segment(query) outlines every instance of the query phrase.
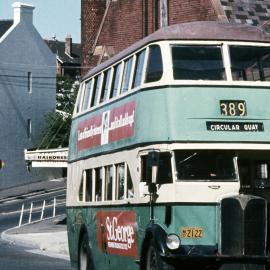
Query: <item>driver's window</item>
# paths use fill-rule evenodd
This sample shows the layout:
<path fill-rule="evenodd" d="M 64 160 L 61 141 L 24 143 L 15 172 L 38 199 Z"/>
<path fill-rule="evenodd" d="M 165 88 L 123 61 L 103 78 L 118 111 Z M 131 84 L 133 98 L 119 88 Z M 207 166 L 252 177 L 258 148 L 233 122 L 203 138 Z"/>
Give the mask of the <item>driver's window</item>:
<path fill-rule="evenodd" d="M 163 152 L 159 153 L 158 171 L 157 178 L 157 184 L 163 184 L 172 183 L 173 181 L 172 174 L 171 157 L 171 153 L 169 152 Z M 148 165 L 147 162 L 148 155 L 145 155 L 141 156 L 141 182 L 151 182 L 152 176 L 152 170 L 151 166 Z"/>

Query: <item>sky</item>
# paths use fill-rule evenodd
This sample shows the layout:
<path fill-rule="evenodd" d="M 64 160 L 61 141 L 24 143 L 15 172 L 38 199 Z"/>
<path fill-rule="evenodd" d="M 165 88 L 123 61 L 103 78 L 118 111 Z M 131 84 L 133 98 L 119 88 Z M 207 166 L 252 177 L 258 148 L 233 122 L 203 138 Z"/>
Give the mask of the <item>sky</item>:
<path fill-rule="evenodd" d="M 81 0 L 22 0 L 18 1 L 12 0 L 0 0 L 0 20 L 13 19 L 13 11 L 12 4 L 15 2 L 20 2 L 28 4 L 35 6 L 33 18 L 35 27 L 44 39 L 51 39 L 55 35 L 57 40 L 64 41 L 68 33 L 72 36 L 72 41 L 76 43 L 80 43 L 80 12 Z"/>

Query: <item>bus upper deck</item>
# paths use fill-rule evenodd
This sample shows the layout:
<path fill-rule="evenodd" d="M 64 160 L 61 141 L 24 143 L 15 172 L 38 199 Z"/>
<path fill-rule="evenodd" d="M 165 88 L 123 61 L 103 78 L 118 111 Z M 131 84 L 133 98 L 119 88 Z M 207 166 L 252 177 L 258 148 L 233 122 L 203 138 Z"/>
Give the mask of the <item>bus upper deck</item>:
<path fill-rule="evenodd" d="M 143 144 L 151 142 L 199 142 L 203 141 L 208 142 L 232 141 L 239 142 L 267 142 L 269 138 L 269 119 L 270 109 L 267 98 L 270 84 L 270 70 L 269 37 L 259 29 L 250 26 L 234 25 L 212 22 L 205 23 L 190 23 L 168 27 L 160 30 L 132 46 L 118 55 L 90 71 L 82 81 L 74 113 L 71 135 L 70 154 L 70 161 L 89 155 L 107 152 L 133 145 Z"/>

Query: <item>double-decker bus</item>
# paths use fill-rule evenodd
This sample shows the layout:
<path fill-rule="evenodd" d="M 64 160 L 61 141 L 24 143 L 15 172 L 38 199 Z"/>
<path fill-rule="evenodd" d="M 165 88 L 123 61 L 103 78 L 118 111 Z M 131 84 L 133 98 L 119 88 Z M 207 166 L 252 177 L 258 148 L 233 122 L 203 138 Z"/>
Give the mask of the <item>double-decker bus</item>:
<path fill-rule="evenodd" d="M 269 219 L 267 209 L 270 193 L 270 37 L 259 28 L 243 25 L 214 22 L 194 22 L 170 26 L 157 31 L 91 70 L 82 80 L 74 112 L 70 137 L 67 194 L 67 222 L 71 262 L 81 270 L 123 269 L 128 270 L 213 269 L 266 269 L 269 259 L 269 242 L 267 238 Z"/>

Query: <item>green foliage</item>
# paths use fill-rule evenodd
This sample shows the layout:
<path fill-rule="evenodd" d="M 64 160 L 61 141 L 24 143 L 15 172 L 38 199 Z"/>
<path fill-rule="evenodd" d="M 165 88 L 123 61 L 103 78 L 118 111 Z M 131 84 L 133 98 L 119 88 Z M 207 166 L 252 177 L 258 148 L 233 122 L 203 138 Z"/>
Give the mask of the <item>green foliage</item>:
<path fill-rule="evenodd" d="M 58 76 L 57 79 L 56 100 L 56 108 L 57 110 L 72 114 L 79 86 L 79 82 L 74 80 L 67 75 L 65 76 Z"/>
<path fill-rule="evenodd" d="M 74 106 L 76 99 L 77 94 L 79 87 L 79 82 L 74 80 L 68 76 L 57 76 L 56 101 L 56 111 L 50 112 L 45 116 L 45 125 L 42 131 L 40 141 L 37 148 L 49 148 L 68 147 L 69 136 L 71 124 L 72 115 Z"/>

